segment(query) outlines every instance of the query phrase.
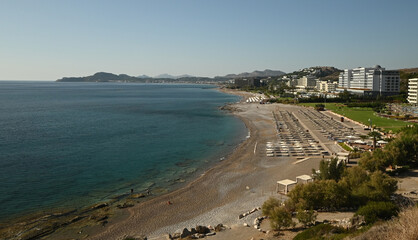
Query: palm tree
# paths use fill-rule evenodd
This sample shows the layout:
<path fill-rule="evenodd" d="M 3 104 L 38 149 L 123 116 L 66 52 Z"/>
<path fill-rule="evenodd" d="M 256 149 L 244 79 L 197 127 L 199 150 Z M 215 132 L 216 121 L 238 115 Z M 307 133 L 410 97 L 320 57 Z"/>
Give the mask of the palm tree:
<path fill-rule="evenodd" d="M 363 141 L 369 137 L 365 135 L 362 135 L 358 137 L 362 138 L 360 139 Z"/>
<path fill-rule="evenodd" d="M 381 135 L 380 133 L 376 131 L 373 131 L 369 133 L 368 136 L 372 138 L 373 138 L 373 150 L 377 149 L 376 148 L 376 144 L 377 140 L 381 139 Z"/>

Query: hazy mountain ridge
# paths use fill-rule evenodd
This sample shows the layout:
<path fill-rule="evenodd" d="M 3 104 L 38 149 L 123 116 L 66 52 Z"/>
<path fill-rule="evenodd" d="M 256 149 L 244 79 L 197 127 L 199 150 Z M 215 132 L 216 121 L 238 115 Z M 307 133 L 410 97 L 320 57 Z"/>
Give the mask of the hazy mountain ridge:
<path fill-rule="evenodd" d="M 177 76 L 172 75 L 168 74 L 161 74 L 153 77 L 154 78 L 165 78 L 172 79 L 187 78 L 191 78 L 196 77 L 191 75 L 185 74 Z"/>
<path fill-rule="evenodd" d="M 64 77 L 55 81 L 60 82 L 126 82 L 149 83 L 209 83 L 225 81 L 228 79 L 220 78 L 195 77 L 189 75 L 173 76 L 167 74 L 159 75 L 161 77 L 150 77 L 145 75 L 141 75 L 136 77 L 125 74 L 119 74 L 119 75 L 111 73 L 102 72 L 98 72 L 93 75 L 89 76 L 81 77 Z"/>
<path fill-rule="evenodd" d="M 226 81 L 229 79 L 247 77 L 269 77 L 280 76 L 285 74 L 284 72 L 267 69 L 263 71 L 255 71 L 251 73 L 229 74 L 225 76 L 217 76 L 213 78 L 205 77 L 200 77 L 192 76 L 187 74 L 175 76 L 168 74 L 162 74 L 152 77 L 145 75 L 140 75 L 136 77 L 125 74 L 117 74 L 102 72 L 98 72 L 93 75 L 82 77 L 64 77 L 56 81 L 61 82 L 124 82 L 122 81 L 131 82 L 206 82 L 217 82 Z"/>
<path fill-rule="evenodd" d="M 285 75 L 286 73 L 282 71 L 266 69 L 267 70 L 261 71 L 257 70 L 250 73 L 246 72 L 238 74 L 229 74 L 222 77 L 226 78 L 241 78 L 260 77 L 273 77 Z"/>

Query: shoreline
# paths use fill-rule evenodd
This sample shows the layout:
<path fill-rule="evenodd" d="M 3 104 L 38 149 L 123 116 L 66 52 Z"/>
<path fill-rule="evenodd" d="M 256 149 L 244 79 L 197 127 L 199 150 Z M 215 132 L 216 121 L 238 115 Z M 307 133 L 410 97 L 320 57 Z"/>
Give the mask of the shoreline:
<path fill-rule="evenodd" d="M 89 232 L 87 239 L 122 239 L 127 236 L 146 236 L 154 239 L 171 234 L 185 228 L 195 227 L 196 225 L 215 226 L 220 223 L 229 226 L 238 226 L 246 223 L 251 225 L 254 219 L 260 216 L 260 211 L 242 219 L 238 219 L 238 215 L 260 206 L 271 196 L 276 196 L 274 182 L 281 178 L 293 178 L 299 175 L 309 173 L 313 167 L 317 167 L 320 158 L 310 160 L 295 164 L 293 158 L 283 158 L 279 159 L 267 158 L 264 149 L 267 141 L 275 140 L 274 121 L 272 113 L 279 105 L 269 105 L 249 104 L 242 101 L 231 106 L 236 110 L 232 113 L 240 118 L 246 125 L 252 136 L 244 142 L 226 159 L 207 171 L 203 175 L 191 182 L 185 187 L 142 203 L 126 210 L 125 218 L 112 222 L 104 228 L 98 228 L 94 231 Z M 246 96 L 254 94 L 239 92 Z M 169 200 L 171 204 L 167 204 Z"/>
<path fill-rule="evenodd" d="M 180 182 L 176 182 L 174 186 L 167 191 L 169 192 L 158 193 L 155 195 L 147 196 L 136 199 L 131 199 L 129 194 L 116 195 L 106 200 L 97 202 L 94 204 L 81 207 L 67 208 L 69 207 L 56 206 L 36 211 L 33 211 L 8 218 L 0 224 L 0 235 L 9 229 L 15 229 L 13 225 L 23 225 L 32 224 L 37 225 L 36 222 L 41 222 L 50 221 L 51 223 L 58 222 L 64 222 L 58 228 L 47 231 L 43 239 L 55 238 L 55 234 L 63 231 L 65 232 L 74 228 L 90 228 L 94 230 L 97 226 L 93 225 L 103 225 L 96 222 L 92 224 L 92 220 L 82 223 L 85 217 L 84 215 L 79 223 L 79 217 L 87 212 L 92 212 L 88 218 L 97 218 L 95 212 L 104 219 L 105 224 L 110 219 L 118 221 L 126 215 L 124 210 L 128 209 L 130 206 L 125 209 L 118 209 L 116 205 L 120 202 L 119 206 L 124 202 L 134 202 L 132 200 L 140 200 L 133 203 L 136 205 L 144 203 L 163 196 L 171 194 L 185 188 L 190 184 L 206 175 L 206 173 L 226 161 L 242 144 L 246 142 L 248 138 L 244 138 L 229 151 L 222 155 L 222 159 L 213 157 L 213 162 L 209 164 L 208 169 L 204 168 L 193 173 L 188 178 L 184 179 Z M 224 107 L 238 102 L 227 103 L 219 108 L 225 113 L 223 114 L 231 114 L 231 109 L 222 109 Z M 106 209 L 97 208 L 97 205 L 106 204 Z M 24 233 L 28 229 L 22 228 L 19 233 Z M 214 90 L 222 92 L 218 87 Z M 144 194 L 141 192 L 135 192 L 136 194 Z M 249 131 L 247 125 L 245 130 Z M 30 228 L 36 227 L 38 226 L 30 226 Z M 243 102 L 241 98 L 239 102 Z M 242 96 L 237 94 L 233 95 Z"/>
<path fill-rule="evenodd" d="M 245 223 L 251 225 L 255 218 L 261 216 L 261 210 L 241 219 L 237 217 L 243 213 L 259 207 L 271 196 L 285 197 L 277 194 L 275 183 L 278 179 L 293 178 L 299 175 L 308 174 L 312 168 L 317 168 L 320 158 L 295 164 L 295 158 L 270 158 L 266 156 L 265 148 L 267 142 L 276 140 L 275 122 L 272 112 L 284 107 L 289 109 L 286 105 L 245 103 L 245 98 L 255 94 L 218 88 L 219 91 L 244 97 L 240 102 L 227 105 L 227 110 L 236 117 L 243 121 L 251 136 L 236 147 L 233 152 L 222 161 L 217 162 L 211 167 L 178 189 L 155 197 L 136 199 L 128 199 L 134 204 L 118 209 L 115 203 L 107 204 L 98 204 L 82 210 L 87 214 L 77 213 L 67 216 L 65 223 L 55 228 L 53 216 L 36 219 L 47 222 L 44 235 L 40 235 L 35 239 L 123 239 L 127 236 L 146 236 L 150 239 L 160 239 L 162 235 L 172 234 L 184 228 L 191 228 L 197 225 L 214 226 L 221 223 L 228 227 L 241 226 Z M 38 226 L 29 225 L 32 229 Z"/>
<path fill-rule="evenodd" d="M 236 114 L 236 109 L 232 109 L 222 109 L 222 111 L 229 111 L 225 114 L 231 114 L 243 122 L 249 134 L 246 139 L 236 146 L 232 152 L 225 156 L 224 160 L 214 163 L 214 165 L 204 171 L 196 178 L 192 179 L 185 185 L 179 188 L 164 194 L 150 198 L 127 210 L 126 214 L 130 215 L 125 218 L 115 222 L 114 225 L 110 225 L 104 234 L 96 232 L 96 229 L 93 230 L 93 236 L 87 238 L 90 239 L 113 239 L 113 238 L 112 233 L 110 237 L 102 236 L 112 232 L 112 228 L 116 228 L 120 225 L 124 225 L 125 221 L 129 221 L 130 217 L 134 216 L 137 209 L 148 207 L 148 205 L 159 205 L 167 203 L 169 200 L 174 205 L 174 201 L 170 200 L 192 189 L 194 185 L 206 180 L 211 174 L 216 173 L 217 170 L 226 166 L 232 164 L 231 159 L 235 155 L 240 154 L 247 145 L 250 145 L 252 133 L 255 129 L 252 129 L 248 120 Z M 221 108 L 238 104 L 244 104 L 245 97 L 253 94 L 246 92 L 232 91 L 220 88 L 216 88 L 217 91 L 228 94 L 236 95 L 242 97 L 239 102 L 224 104 Z M 165 233 L 169 233 L 169 231 L 165 232 L 163 229 L 170 226 L 166 226 L 153 230 L 155 231 L 148 231 L 140 232 L 139 235 L 148 235 L 156 237 Z M 123 236 L 131 235 L 129 233 L 124 233 Z M 138 233 L 130 233 L 133 235 L 138 235 Z M 120 235 L 119 237 L 114 239 L 121 239 Z"/>
<path fill-rule="evenodd" d="M 261 216 L 261 210 L 241 219 L 237 218 L 240 214 L 261 206 L 263 202 L 271 196 L 283 197 L 275 192 L 275 182 L 280 179 L 291 178 L 304 174 L 309 174 L 312 168 L 316 168 L 320 160 L 314 158 L 296 164 L 294 158 L 270 158 L 266 156 L 265 148 L 267 142 L 276 140 L 275 122 L 272 112 L 282 108 L 294 109 L 294 106 L 271 104 L 262 105 L 251 103 L 246 103 L 244 98 L 238 103 L 228 104 L 227 110 L 243 121 L 251 136 L 236 147 L 234 151 L 222 161 L 217 162 L 211 167 L 179 189 L 150 198 L 132 199 L 134 205 L 118 210 L 115 205 L 111 206 L 102 204 L 96 205 L 87 209 L 91 215 L 71 215 L 66 224 L 57 229 L 53 229 L 46 235 L 38 238 L 43 239 L 122 239 L 127 236 L 139 236 L 144 235 L 152 239 L 160 239 L 162 235 L 172 234 L 184 228 L 191 228 L 197 225 L 214 226 L 221 223 L 229 227 L 241 226 L 245 223 L 251 225 L 255 218 Z M 255 94 L 226 89 L 217 89 L 225 93 L 238 95 L 244 97 L 252 96 Z M 51 225 L 54 221 L 49 221 Z"/>

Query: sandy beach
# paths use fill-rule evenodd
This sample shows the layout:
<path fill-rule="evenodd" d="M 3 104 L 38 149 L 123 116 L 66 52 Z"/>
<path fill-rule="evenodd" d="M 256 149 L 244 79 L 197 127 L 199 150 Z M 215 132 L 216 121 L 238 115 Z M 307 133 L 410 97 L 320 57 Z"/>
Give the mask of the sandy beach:
<path fill-rule="evenodd" d="M 126 236 L 136 236 L 145 235 L 152 239 L 157 239 L 167 233 L 173 233 L 181 229 L 194 227 L 198 225 L 210 225 L 214 226 L 220 223 L 230 226 L 242 225 L 244 223 L 252 224 L 254 218 L 260 215 L 260 211 L 242 219 L 238 219 L 239 215 L 256 207 L 260 207 L 265 200 L 272 196 L 280 196 L 275 191 L 276 187 L 275 181 L 288 178 L 293 180 L 297 175 L 309 174 L 312 168 L 317 168 L 320 158 L 314 158 L 295 164 L 296 158 L 267 158 L 265 148 L 266 142 L 275 140 L 276 131 L 272 112 L 279 106 L 275 104 L 262 105 L 254 103 L 249 104 L 242 102 L 229 106 L 232 112 L 244 122 L 250 133 L 250 137 L 243 143 L 226 159 L 213 168 L 207 171 L 201 176 L 184 187 L 168 194 L 162 195 L 120 211 L 118 217 L 110 218 L 107 225 L 85 229 L 78 237 L 90 239 L 122 239 Z M 65 229 L 57 231 L 47 239 L 65 239 L 61 236 L 67 236 Z M 250 93 L 230 91 L 228 93 L 250 96 Z"/>

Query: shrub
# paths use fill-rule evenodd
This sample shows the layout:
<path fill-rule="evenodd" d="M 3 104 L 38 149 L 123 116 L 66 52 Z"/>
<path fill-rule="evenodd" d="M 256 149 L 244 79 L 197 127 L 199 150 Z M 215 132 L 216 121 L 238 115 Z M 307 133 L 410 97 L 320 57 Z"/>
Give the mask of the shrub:
<path fill-rule="evenodd" d="M 335 234 L 344 233 L 344 229 L 327 224 L 320 224 L 318 225 L 310 228 L 296 235 L 293 239 L 296 240 L 317 239 L 325 239 L 325 237 L 327 237 L 326 239 L 334 239 L 329 236 L 331 234 Z"/>
<path fill-rule="evenodd" d="M 316 213 L 311 209 L 312 210 L 307 210 L 299 209 L 296 215 L 296 217 L 301 224 L 305 227 L 310 225 L 314 223 L 316 221 L 317 213 Z"/>
<path fill-rule="evenodd" d="M 283 206 L 279 207 L 277 207 L 273 208 L 270 212 L 270 221 L 271 227 L 275 230 L 279 230 L 284 227 L 288 227 L 292 225 L 294 225 L 294 223 L 292 220 L 292 213 L 289 211 Z"/>
<path fill-rule="evenodd" d="M 350 192 L 347 188 L 346 184 L 340 184 L 333 180 L 320 180 L 308 184 L 298 185 L 289 193 L 289 197 L 291 200 L 298 208 L 303 207 L 303 209 L 311 209 L 330 208 L 337 209 L 341 207 L 347 206 L 349 202 Z M 299 204 L 303 201 L 303 205 Z"/>
<path fill-rule="evenodd" d="M 263 203 L 262 207 L 262 211 L 263 215 L 268 216 L 270 216 L 272 211 L 275 207 L 280 207 L 281 205 L 281 201 L 279 199 L 272 197 L 271 196 L 268 200 Z"/>
<path fill-rule="evenodd" d="M 386 167 L 390 165 L 391 164 L 391 160 L 387 152 L 380 149 L 376 149 L 373 153 L 367 152 L 363 154 L 359 161 L 359 166 L 371 172 L 378 171 L 378 170 L 383 171 L 385 171 Z"/>
<path fill-rule="evenodd" d="M 399 213 L 399 218 L 394 219 L 383 224 L 374 226 L 367 232 L 360 236 L 359 235 L 359 239 L 368 239 L 391 240 L 418 239 L 418 207 L 414 207 L 404 210 Z"/>
<path fill-rule="evenodd" d="M 338 158 L 334 158 L 329 161 L 323 160 L 320 161 L 319 171 L 320 170 L 318 174 L 316 172 L 314 168 L 312 171 L 313 173 L 315 178 L 321 180 L 326 180 L 331 179 L 337 181 L 340 179 L 344 171 L 345 167 L 345 166 L 344 162 L 340 161 L 338 161 Z"/>
<path fill-rule="evenodd" d="M 390 197 L 397 189 L 397 180 L 391 177 L 386 174 L 379 171 L 377 171 L 370 174 L 368 181 L 364 182 L 358 187 L 354 189 L 352 193 L 356 198 L 361 199 L 364 204 L 367 200 L 374 201 L 389 201 Z"/>
<path fill-rule="evenodd" d="M 315 106 L 315 110 L 320 111 L 324 111 L 325 109 L 325 105 L 323 104 L 316 104 Z"/>
<path fill-rule="evenodd" d="M 392 218 L 393 216 L 397 216 L 399 208 L 394 204 L 390 202 L 376 202 L 370 201 L 372 202 L 367 203 L 367 205 L 360 207 L 358 211 L 357 210 L 356 215 L 361 215 L 365 217 L 366 224 L 370 224 L 375 222 L 380 219 L 383 220 L 388 220 Z"/>

